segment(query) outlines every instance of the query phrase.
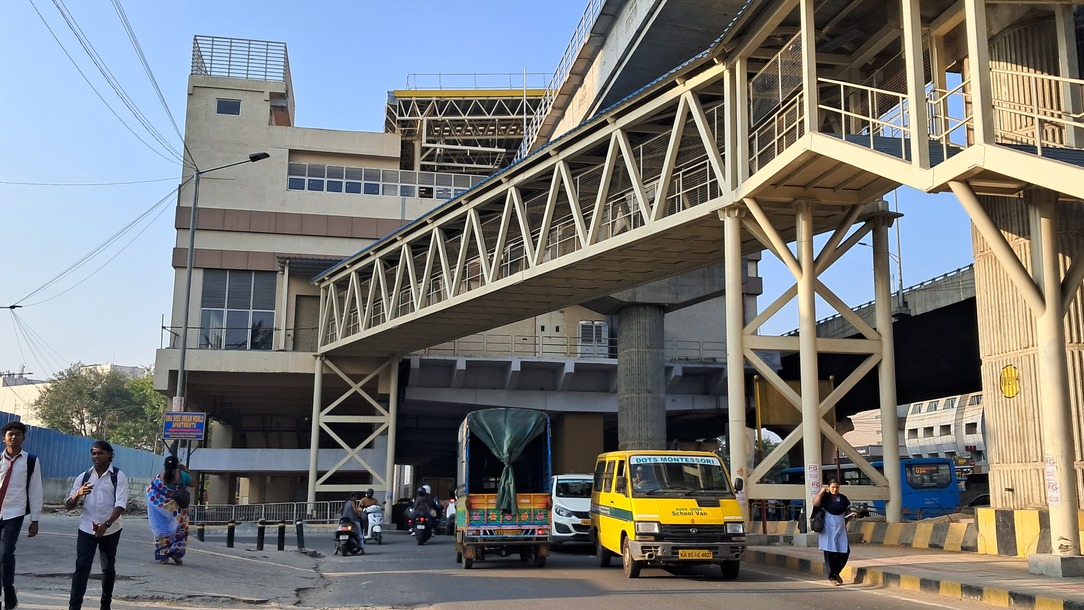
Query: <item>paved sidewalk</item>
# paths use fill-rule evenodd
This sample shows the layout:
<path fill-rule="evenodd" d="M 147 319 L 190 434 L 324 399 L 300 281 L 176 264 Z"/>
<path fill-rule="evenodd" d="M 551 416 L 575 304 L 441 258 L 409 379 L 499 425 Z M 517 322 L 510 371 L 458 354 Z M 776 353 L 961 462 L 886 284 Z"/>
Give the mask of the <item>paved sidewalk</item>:
<path fill-rule="evenodd" d="M 1084 610 L 1084 578 L 1059 578 L 1030 574 L 1027 559 L 885 545 L 852 543 L 850 560 L 842 575 L 846 583 L 865 583 L 885 587 L 924 591 L 955 599 L 970 599 L 1001 607 L 1024 608 L 1057 608 Z M 815 546 L 762 545 L 749 547 L 745 561 L 762 565 L 776 566 L 820 576 L 824 576 L 823 553 Z"/>

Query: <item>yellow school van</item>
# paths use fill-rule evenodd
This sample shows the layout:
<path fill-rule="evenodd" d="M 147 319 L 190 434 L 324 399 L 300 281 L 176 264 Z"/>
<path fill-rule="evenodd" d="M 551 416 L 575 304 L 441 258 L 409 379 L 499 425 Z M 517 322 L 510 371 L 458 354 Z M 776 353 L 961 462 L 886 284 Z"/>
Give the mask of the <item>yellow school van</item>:
<path fill-rule="evenodd" d="M 714 453 L 691 451 L 643 451 L 607 452 L 598 456 L 594 476 L 591 507 L 592 530 L 599 567 L 608 567 L 613 556 L 620 555 L 627 578 L 637 578 L 642 568 L 680 565 L 711 564 L 720 566 L 722 578 L 732 579 L 738 576 L 746 542 L 743 517 L 736 496 L 741 484 L 735 489 L 721 460 Z"/>

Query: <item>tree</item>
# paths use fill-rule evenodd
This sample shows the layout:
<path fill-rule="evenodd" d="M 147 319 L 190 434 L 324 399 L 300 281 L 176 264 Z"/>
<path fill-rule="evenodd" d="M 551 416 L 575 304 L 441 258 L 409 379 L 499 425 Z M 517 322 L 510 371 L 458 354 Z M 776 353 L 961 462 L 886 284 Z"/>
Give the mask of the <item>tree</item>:
<path fill-rule="evenodd" d="M 33 406 L 37 415 L 46 427 L 69 434 L 106 440 L 139 448 L 152 448 L 160 425 L 166 399 L 154 395 L 149 377 L 134 380 L 119 371 L 75 364 L 55 376 L 51 383 L 41 394 Z M 148 429 L 153 431 L 148 437 Z"/>
<path fill-rule="evenodd" d="M 146 376 L 128 381 L 127 387 L 135 403 L 140 406 L 141 412 L 138 417 L 118 422 L 108 440 L 129 447 L 151 451 L 156 451 L 162 435 L 162 422 L 168 401 L 166 397 L 153 389 L 153 375 Z"/>

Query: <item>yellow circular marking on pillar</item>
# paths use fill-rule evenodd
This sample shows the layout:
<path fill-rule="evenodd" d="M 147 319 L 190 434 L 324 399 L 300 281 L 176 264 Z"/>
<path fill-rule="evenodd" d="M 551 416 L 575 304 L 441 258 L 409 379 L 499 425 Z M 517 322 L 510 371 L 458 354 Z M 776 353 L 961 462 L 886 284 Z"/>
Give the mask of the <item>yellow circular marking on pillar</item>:
<path fill-rule="evenodd" d="M 1007 398 L 1013 398 L 1018 395 L 1020 390 L 1019 379 L 1019 371 L 1015 366 L 1010 364 L 1002 368 L 999 381 L 1002 394 Z"/>

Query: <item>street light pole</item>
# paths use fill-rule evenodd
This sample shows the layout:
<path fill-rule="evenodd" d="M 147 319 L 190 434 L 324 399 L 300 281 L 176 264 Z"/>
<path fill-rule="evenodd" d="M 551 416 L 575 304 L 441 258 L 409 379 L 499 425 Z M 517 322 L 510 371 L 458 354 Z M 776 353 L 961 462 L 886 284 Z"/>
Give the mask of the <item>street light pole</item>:
<path fill-rule="evenodd" d="M 203 174 L 208 173 L 246 163 L 257 162 L 270 157 L 267 152 L 250 153 L 248 159 L 216 167 L 206 170 L 197 170 L 194 174 L 193 197 L 191 209 L 188 245 L 182 322 L 179 347 L 180 352 L 179 359 L 176 390 L 171 410 L 175 412 L 185 411 L 186 383 L 186 363 L 187 343 L 191 305 L 191 288 L 194 264 L 194 253 L 200 180 Z"/>

